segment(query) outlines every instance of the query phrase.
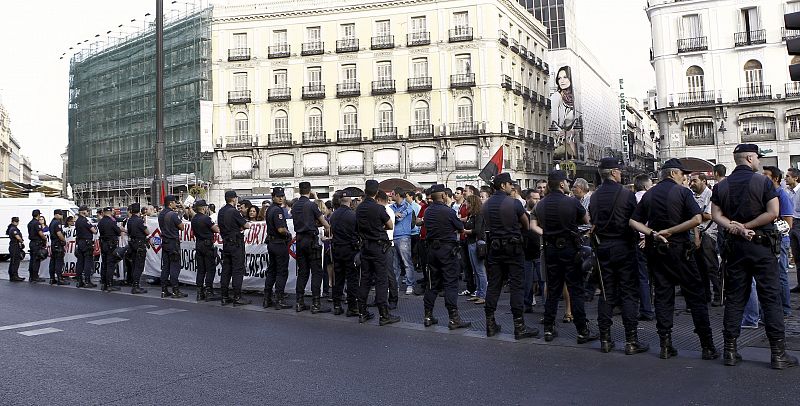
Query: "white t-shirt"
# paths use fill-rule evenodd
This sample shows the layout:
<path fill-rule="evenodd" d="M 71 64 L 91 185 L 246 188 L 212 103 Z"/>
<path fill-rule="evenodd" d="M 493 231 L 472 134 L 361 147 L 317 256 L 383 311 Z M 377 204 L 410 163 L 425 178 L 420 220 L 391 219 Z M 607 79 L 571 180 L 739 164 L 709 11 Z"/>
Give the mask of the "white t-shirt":
<path fill-rule="evenodd" d="M 394 226 L 395 222 L 395 213 L 391 208 L 389 205 L 385 205 L 385 208 L 388 215 L 393 226 Z M 389 240 L 392 244 L 393 246 L 393 241 L 394 231 L 393 229 L 391 230 L 386 230 Z"/>

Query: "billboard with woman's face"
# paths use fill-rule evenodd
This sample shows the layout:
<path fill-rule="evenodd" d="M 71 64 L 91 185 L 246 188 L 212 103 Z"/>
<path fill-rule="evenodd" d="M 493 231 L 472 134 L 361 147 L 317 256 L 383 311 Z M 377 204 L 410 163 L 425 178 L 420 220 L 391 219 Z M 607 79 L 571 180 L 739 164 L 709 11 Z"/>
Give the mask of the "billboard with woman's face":
<path fill-rule="evenodd" d="M 570 66 L 563 66 L 558 69 L 555 77 L 556 89 L 550 98 L 552 108 L 551 113 L 551 128 L 556 129 L 558 133 L 557 137 L 556 147 L 554 153 L 556 159 L 573 159 L 577 158 L 577 149 L 575 132 L 573 128 L 580 118 L 580 114 L 576 109 L 575 96 L 571 71 Z"/>

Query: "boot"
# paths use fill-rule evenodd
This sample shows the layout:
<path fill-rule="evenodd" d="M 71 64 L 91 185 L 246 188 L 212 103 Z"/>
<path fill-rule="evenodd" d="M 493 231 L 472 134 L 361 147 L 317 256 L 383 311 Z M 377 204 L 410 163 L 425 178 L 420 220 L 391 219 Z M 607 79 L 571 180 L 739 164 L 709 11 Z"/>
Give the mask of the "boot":
<path fill-rule="evenodd" d="M 205 295 L 205 291 L 202 285 L 201 285 L 197 287 L 196 296 L 196 302 L 205 301 L 206 296 Z"/>
<path fill-rule="evenodd" d="M 308 306 L 304 304 L 304 297 L 300 295 L 297 299 L 295 307 L 296 312 L 301 312 L 305 310 L 308 310 Z"/>
<path fill-rule="evenodd" d="M 165 285 L 163 286 L 162 287 L 161 298 L 171 298 L 172 296 L 173 295 L 169 292 L 169 288 Z"/>
<path fill-rule="evenodd" d="M 360 304 L 358 305 L 359 313 L 359 323 L 364 323 L 374 318 L 374 314 L 370 312 L 367 311 L 367 307 L 366 304 Z"/>
<path fill-rule="evenodd" d="M 354 303 L 348 303 L 347 307 L 346 316 L 347 317 L 358 317 L 359 315 L 358 306 Z"/>
<path fill-rule="evenodd" d="M 379 312 L 380 316 L 379 321 L 379 326 L 383 326 L 401 321 L 400 317 L 393 315 L 389 313 L 389 308 L 387 304 L 379 305 Z"/>
<path fill-rule="evenodd" d="M 273 293 L 270 291 L 265 291 L 262 306 L 264 308 L 274 307 L 273 297 Z"/>
<path fill-rule="evenodd" d="M 220 300 L 220 298 L 216 296 L 215 296 L 214 292 L 213 287 L 209 286 L 205 288 L 205 301 L 213 301 Z"/>
<path fill-rule="evenodd" d="M 798 366 L 798 359 L 795 357 L 785 352 L 785 339 L 770 340 L 771 356 L 771 369 L 783 369 Z"/>
<path fill-rule="evenodd" d="M 229 295 L 228 291 L 223 291 L 222 294 L 221 301 L 221 305 L 223 306 L 233 303 L 233 300 Z"/>
<path fill-rule="evenodd" d="M 324 309 L 322 306 L 320 297 L 314 297 L 316 298 L 312 298 L 312 302 L 311 311 L 312 314 L 323 313 L 327 313 L 331 312 L 331 309 L 326 307 Z"/>
<path fill-rule="evenodd" d="M 19 277 L 18 275 L 14 275 L 10 277 L 10 281 L 13 282 L 21 282 L 25 280 L 25 278 L 23 277 Z"/>
<path fill-rule="evenodd" d="M 536 338 L 539 334 L 539 330 L 535 328 L 526 326 L 524 320 L 524 316 L 520 316 L 513 319 L 514 327 L 514 336 L 516 340 L 519 340 L 527 338 Z"/>
<path fill-rule="evenodd" d="M 175 298 L 184 298 L 188 296 L 188 295 L 180 291 L 178 287 L 173 287 L 172 292 L 172 297 Z"/>
<path fill-rule="evenodd" d="M 471 322 L 465 321 L 461 319 L 457 309 L 448 309 L 449 320 L 448 327 L 450 330 L 454 330 L 462 328 L 468 328 L 471 326 Z"/>
<path fill-rule="evenodd" d="M 671 331 L 666 333 L 660 334 L 660 353 L 659 357 L 662 359 L 669 359 L 670 357 L 674 357 L 678 355 L 678 351 L 672 346 Z"/>
<path fill-rule="evenodd" d="M 92 282 L 91 277 L 87 277 L 85 282 L 84 287 L 89 288 L 94 288 L 98 286 Z"/>
<path fill-rule="evenodd" d="M 333 314 L 338 316 L 344 314 L 344 310 L 339 299 L 335 299 L 334 302 L 333 310 Z"/>
<path fill-rule="evenodd" d="M 70 282 L 65 280 L 62 276 L 58 276 L 57 278 L 57 282 L 56 284 L 60 286 L 66 286 L 70 285 Z"/>
<path fill-rule="evenodd" d="M 491 337 L 496 335 L 500 333 L 501 329 L 501 325 L 497 324 L 493 313 L 486 315 L 486 327 L 487 337 Z"/>
<path fill-rule="evenodd" d="M 631 355 L 647 352 L 649 349 L 649 345 L 645 343 L 638 341 L 638 334 L 636 329 L 630 330 L 625 333 L 626 338 L 625 349 L 625 355 Z"/>
<path fill-rule="evenodd" d="M 425 327 L 429 327 L 438 324 L 438 319 L 433 316 L 433 309 L 426 309 L 428 308 L 424 309 L 424 325 Z"/>
<path fill-rule="evenodd" d="M 700 341 L 702 350 L 702 360 L 713 360 L 719 358 L 719 354 L 713 343 L 713 337 L 711 333 L 707 334 L 707 335 L 700 337 Z"/>
<path fill-rule="evenodd" d="M 78 288 L 84 288 L 86 287 L 85 283 L 83 279 L 79 277 L 76 281 L 76 283 L 75 287 Z"/>
<path fill-rule="evenodd" d="M 234 307 L 246 305 L 251 304 L 251 300 L 241 297 L 242 296 L 238 294 L 233 297 L 232 303 Z"/>
<path fill-rule="evenodd" d="M 737 338 L 728 338 L 724 338 L 723 355 L 723 359 L 724 365 L 729 366 L 736 366 L 742 359 L 737 350 Z"/>
<path fill-rule="evenodd" d="M 57 282 L 55 278 L 50 278 L 49 281 L 49 285 L 56 285 L 57 283 Z"/>
<path fill-rule="evenodd" d="M 131 290 L 131 294 L 140 294 L 147 293 L 147 290 L 141 288 L 138 281 L 136 283 L 135 281 Z"/>
<path fill-rule="evenodd" d="M 119 291 L 122 289 L 119 287 L 114 285 L 113 280 L 112 278 L 108 283 L 108 287 L 109 291 Z"/>
<path fill-rule="evenodd" d="M 288 305 L 285 301 L 285 296 L 284 294 L 280 294 L 278 295 L 278 299 L 274 304 L 274 310 L 290 309 L 292 305 Z"/>
<path fill-rule="evenodd" d="M 554 340 L 554 338 L 558 335 L 554 325 L 552 324 L 550 325 L 545 325 L 544 328 L 544 338 L 546 342 L 550 342 Z"/>
<path fill-rule="evenodd" d="M 611 333 L 609 328 L 601 328 L 599 333 L 600 335 L 600 349 L 602 353 L 610 353 L 615 346 L 614 342 L 611 338 Z M 626 352 L 627 350 L 627 342 L 626 344 Z"/>
<path fill-rule="evenodd" d="M 586 326 L 578 330 L 577 339 L 577 344 L 584 344 L 593 341 L 600 339 L 598 333 L 594 333 Z"/>

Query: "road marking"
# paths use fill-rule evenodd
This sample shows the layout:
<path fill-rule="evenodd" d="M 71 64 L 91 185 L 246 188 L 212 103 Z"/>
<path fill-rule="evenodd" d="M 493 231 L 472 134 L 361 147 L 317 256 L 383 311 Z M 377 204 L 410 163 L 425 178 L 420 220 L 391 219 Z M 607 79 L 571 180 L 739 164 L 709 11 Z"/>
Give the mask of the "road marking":
<path fill-rule="evenodd" d="M 19 332 L 17 333 L 26 336 L 35 336 L 52 333 L 60 332 L 64 330 L 62 330 L 54 328 L 45 328 L 41 329 L 33 330 Z"/>
<path fill-rule="evenodd" d="M 149 314 L 157 315 L 162 316 L 160 315 L 165 315 L 188 311 L 184 309 L 171 308 L 167 308 L 169 309 L 164 309 L 155 311 L 147 312 Z"/>
<path fill-rule="evenodd" d="M 99 325 L 103 325 L 115 323 L 119 322 L 128 321 L 129 319 L 115 317 L 111 317 L 113 318 L 110 318 L 95 320 L 87 322 L 88 324 Z"/>
<path fill-rule="evenodd" d="M 139 310 L 154 308 L 158 306 L 152 305 L 141 305 L 137 306 L 124 308 L 98 312 L 79 315 L 69 316 L 51 319 L 38 321 L 5 326 L 0 326 L 0 331 L 3 331 L 37 326 L 51 324 L 60 322 L 91 318 Z"/>

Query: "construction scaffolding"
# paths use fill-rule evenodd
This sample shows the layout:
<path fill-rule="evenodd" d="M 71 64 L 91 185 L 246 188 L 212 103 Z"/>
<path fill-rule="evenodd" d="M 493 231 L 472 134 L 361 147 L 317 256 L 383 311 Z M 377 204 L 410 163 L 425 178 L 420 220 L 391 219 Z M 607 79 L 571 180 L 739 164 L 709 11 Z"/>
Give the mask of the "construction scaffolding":
<path fill-rule="evenodd" d="M 96 42 L 74 55 L 70 61 L 69 86 L 69 106 L 68 183 L 72 185 L 76 203 L 94 206 L 124 206 L 133 202 L 150 203 L 150 191 L 154 170 L 155 114 L 155 26 L 151 23 L 144 29 L 105 44 Z M 187 193 L 193 186 L 207 186 L 213 166 L 200 158 L 200 101 L 211 100 L 211 7 L 200 10 L 190 10 L 165 18 L 164 39 L 164 80 L 166 156 L 167 178 L 173 193 Z"/>

